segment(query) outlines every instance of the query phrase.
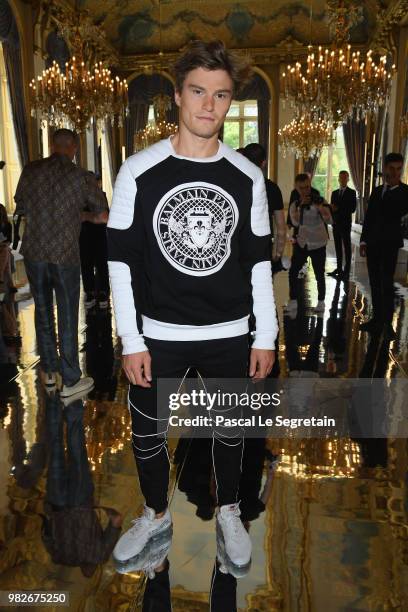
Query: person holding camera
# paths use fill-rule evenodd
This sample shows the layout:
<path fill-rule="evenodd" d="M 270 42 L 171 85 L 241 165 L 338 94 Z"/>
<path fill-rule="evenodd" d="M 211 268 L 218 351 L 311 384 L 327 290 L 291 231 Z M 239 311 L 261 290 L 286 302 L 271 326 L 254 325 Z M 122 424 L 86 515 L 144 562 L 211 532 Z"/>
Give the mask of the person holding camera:
<path fill-rule="evenodd" d="M 298 294 L 298 274 L 310 256 L 317 284 L 318 292 L 318 302 L 314 309 L 316 313 L 323 312 L 326 288 L 325 279 L 326 245 L 329 237 L 327 224 L 332 222 L 330 207 L 321 196 L 312 191 L 310 176 L 305 173 L 296 175 L 295 185 L 300 197 L 289 206 L 290 221 L 297 230 L 296 239 L 293 249 L 289 278 L 290 299 L 286 307 L 287 311 L 296 311 Z"/>

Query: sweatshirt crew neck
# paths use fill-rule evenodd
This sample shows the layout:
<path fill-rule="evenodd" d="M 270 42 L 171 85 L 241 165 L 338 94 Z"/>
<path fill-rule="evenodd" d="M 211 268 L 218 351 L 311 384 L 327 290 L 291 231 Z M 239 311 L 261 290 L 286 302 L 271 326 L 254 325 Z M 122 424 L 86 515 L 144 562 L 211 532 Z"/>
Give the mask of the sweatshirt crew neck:
<path fill-rule="evenodd" d="M 172 141 L 172 135 L 166 140 L 168 146 L 170 150 L 170 155 L 178 159 L 181 159 L 193 162 L 202 163 L 209 163 L 219 161 L 224 155 L 223 147 L 224 147 L 223 143 L 219 139 L 218 142 L 219 146 L 216 154 L 212 156 L 204 157 L 190 157 L 177 154 L 174 148 Z"/>

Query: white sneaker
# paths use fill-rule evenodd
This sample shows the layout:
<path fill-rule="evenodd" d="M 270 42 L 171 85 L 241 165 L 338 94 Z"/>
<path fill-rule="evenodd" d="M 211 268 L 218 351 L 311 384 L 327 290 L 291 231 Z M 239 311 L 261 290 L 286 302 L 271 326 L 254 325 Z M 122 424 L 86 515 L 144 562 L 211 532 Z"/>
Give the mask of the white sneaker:
<path fill-rule="evenodd" d="M 317 313 L 321 313 L 325 311 L 325 301 L 323 300 L 319 300 L 317 303 L 317 304 L 313 309 L 314 312 Z"/>
<path fill-rule="evenodd" d="M 289 300 L 287 304 L 284 307 L 285 312 L 293 312 L 297 311 L 298 305 L 298 303 L 296 299 L 291 299 L 293 300 Z"/>
<path fill-rule="evenodd" d="M 119 561 L 115 556 L 114 550 L 114 560 L 115 568 L 118 573 L 129 573 L 137 571 L 143 571 L 146 576 L 152 580 L 155 576 L 155 570 L 163 564 L 168 555 L 171 545 L 173 532 L 172 523 L 170 527 L 160 531 L 160 537 L 153 536 L 148 541 L 140 553 L 125 561 Z M 125 536 L 129 533 L 128 531 Z"/>
<path fill-rule="evenodd" d="M 62 398 L 83 393 L 84 394 L 92 389 L 94 385 L 94 380 L 90 377 L 82 377 L 75 385 L 69 386 L 63 385 L 60 395 Z"/>
<path fill-rule="evenodd" d="M 247 574 L 250 568 L 252 547 L 250 537 L 243 524 L 240 517 L 239 503 L 221 506 L 217 514 L 216 532 L 217 538 L 217 557 L 222 567 L 235 577 L 241 577 Z"/>
<path fill-rule="evenodd" d="M 151 508 L 144 506 L 144 511 L 142 516 L 132 521 L 133 525 L 126 533 L 121 536 L 113 551 L 113 556 L 116 568 L 118 572 L 128 572 L 130 566 L 136 567 L 146 556 L 148 545 L 155 543 L 157 547 L 160 542 L 167 542 L 172 533 L 172 522 L 170 513 L 168 508 L 162 518 L 156 518 L 155 511 Z M 156 567 L 161 564 L 157 563 Z"/>

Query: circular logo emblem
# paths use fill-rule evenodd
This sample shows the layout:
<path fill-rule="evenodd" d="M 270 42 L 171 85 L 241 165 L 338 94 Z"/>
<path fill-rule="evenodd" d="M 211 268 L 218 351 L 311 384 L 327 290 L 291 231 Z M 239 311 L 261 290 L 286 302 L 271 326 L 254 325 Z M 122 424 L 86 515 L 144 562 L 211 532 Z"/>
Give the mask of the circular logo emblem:
<path fill-rule="evenodd" d="M 176 269 L 187 274 L 197 276 L 204 276 L 212 274 L 221 269 L 230 254 L 230 248 L 231 238 L 238 221 L 238 210 L 234 199 L 220 187 L 210 184 L 198 182 L 184 184 L 173 189 L 162 198 L 156 208 L 153 219 L 153 226 L 157 241 L 164 256 Z"/>

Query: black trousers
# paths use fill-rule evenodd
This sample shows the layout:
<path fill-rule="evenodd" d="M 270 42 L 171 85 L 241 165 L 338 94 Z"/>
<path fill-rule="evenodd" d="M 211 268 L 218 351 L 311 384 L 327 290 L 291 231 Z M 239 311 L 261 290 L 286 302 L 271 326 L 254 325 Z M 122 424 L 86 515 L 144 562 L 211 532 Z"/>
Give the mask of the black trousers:
<path fill-rule="evenodd" d="M 177 379 L 176 391 L 189 368 L 195 368 L 202 378 L 247 378 L 249 348 L 247 335 L 234 338 L 202 341 L 182 341 L 178 342 L 144 339 L 152 359 L 152 385 L 150 389 L 130 384 L 129 397 L 129 408 L 132 420 L 132 443 L 141 489 L 146 501 L 146 505 L 152 508 L 158 513 L 164 511 L 168 504 L 169 466 L 170 466 L 166 438 L 157 434 L 166 433 L 170 411 L 165 410 L 166 418 L 158 420 L 157 407 L 157 378 L 172 378 Z M 242 456 L 244 444 L 243 437 L 226 437 L 212 434 L 212 453 L 217 492 L 217 502 L 219 506 L 236 503 L 240 479 Z"/>
<path fill-rule="evenodd" d="M 90 222 L 83 222 L 80 235 L 80 249 L 81 271 L 84 289 L 86 293 L 104 292 L 109 295 L 109 282 L 106 227 L 106 224 L 94 224 Z"/>
<path fill-rule="evenodd" d="M 345 262 L 345 266 L 344 270 L 346 273 L 350 272 L 351 264 L 351 225 L 333 224 L 333 235 L 334 239 L 337 263 L 337 270 L 342 272 L 343 256 L 343 246 L 344 248 Z"/>
<path fill-rule="evenodd" d="M 372 297 L 373 317 L 380 322 L 391 323 L 394 311 L 394 284 L 393 280 L 398 256 L 399 246 L 394 243 L 383 243 L 380 245 L 367 245 L 367 264 Z"/>
<path fill-rule="evenodd" d="M 326 290 L 325 279 L 326 246 L 312 250 L 308 250 L 307 246 L 303 248 L 296 243 L 294 243 L 293 252 L 289 274 L 289 279 L 290 299 L 293 300 L 297 299 L 299 294 L 299 282 L 298 275 L 301 269 L 309 257 L 311 258 L 318 289 L 318 300 L 320 301 L 325 299 L 325 294 Z"/>

